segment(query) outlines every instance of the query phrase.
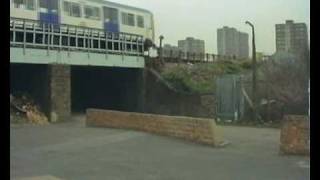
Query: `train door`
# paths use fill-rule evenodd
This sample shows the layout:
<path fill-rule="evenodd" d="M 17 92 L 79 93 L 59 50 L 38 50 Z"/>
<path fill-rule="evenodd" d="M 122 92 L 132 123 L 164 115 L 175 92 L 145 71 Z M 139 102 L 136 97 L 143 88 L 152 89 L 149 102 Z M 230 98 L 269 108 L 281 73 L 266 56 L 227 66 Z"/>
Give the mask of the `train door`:
<path fill-rule="evenodd" d="M 107 7 L 103 7 L 104 15 L 104 20 L 103 25 L 105 30 L 109 32 L 119 32 L 119 20 L 118 9 L 114 8 Z"/>
<path fill-rule="evenodd" d="M 39 18 L 41 22 L 53 24 L 60 24 L 60 20 L 58 8 L 58 1 L 60 0 L 39 0 L 39 10 L 40 8 L 39 14 Z"/>

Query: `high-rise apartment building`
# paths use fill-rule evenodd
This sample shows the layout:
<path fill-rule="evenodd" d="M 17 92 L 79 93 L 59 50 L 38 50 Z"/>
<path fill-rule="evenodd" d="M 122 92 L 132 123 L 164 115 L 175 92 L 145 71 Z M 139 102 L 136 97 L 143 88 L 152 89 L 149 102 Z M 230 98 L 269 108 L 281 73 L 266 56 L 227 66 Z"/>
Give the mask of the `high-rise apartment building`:
<path fill-rule="evenodd" d="M 163 56 L 166 57 L 179 57 L 179 54 L 181 50 L 179 47 L 168 44 L 164 44 L 163 49 Z"/>
<path fill-rule="evenodd" d="M 238 58 L 248 58 L 249 56 L 249 51 L 248 34 L 236 30 L 235 28 L 224 26 L 224 27 L 217 30 L 217 39 L 218 55 L 227 56 L 235 56 Z"/>
<path fill-rule="evenodd" d="M 184 40 L 179 40 L 178 42 L 178 46 L 184 54 L 185 57 L 186 55 L 187 51 L 190 55 L 194 53 L 197 57 L 201 57 L 202 55 L 204 58 L 205 50 L 205 44 L 204 40 L 201 40 L 190 37 L 188 37 Z"/>
<path fill-rule="evenodd" d="M 302 55 L 304 56 L 309 54 L 308 39 L 308 32 L 307 27 L 305 23 L 295 23 L 291 20 L 287 20 L 285 24 L 277 24 L 275 25 L 276 35 L 276 51 L 279 52 L 287 52 L 295 55 L 299 57 Z"/>

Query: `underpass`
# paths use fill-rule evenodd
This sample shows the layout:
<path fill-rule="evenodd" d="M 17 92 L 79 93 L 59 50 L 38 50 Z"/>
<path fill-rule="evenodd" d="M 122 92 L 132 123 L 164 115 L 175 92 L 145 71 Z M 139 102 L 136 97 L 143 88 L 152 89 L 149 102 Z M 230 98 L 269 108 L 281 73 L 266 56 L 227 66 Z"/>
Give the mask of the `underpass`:
<path fill-rule="evenodd" d="M 141 112 L 144 110 L 144 69 L 145 65 L 143 40 L 143 36 L 126 33 L 99 32 L 95 29 L 85 28 L 86 29 L 76 28 L 74 32 L 64 31 L 69 25 L 61 25 L 61 27 L 57 28 L 49 24 L 42 24 L 38 21 L 10 18 L 10 89 L 11 93 L 22 92 L 29 94 L 37 101 L 49 118 L 51 122 L 66 120 L 73 113 L 84 112 L 86 108 L 90 107 Z"/>

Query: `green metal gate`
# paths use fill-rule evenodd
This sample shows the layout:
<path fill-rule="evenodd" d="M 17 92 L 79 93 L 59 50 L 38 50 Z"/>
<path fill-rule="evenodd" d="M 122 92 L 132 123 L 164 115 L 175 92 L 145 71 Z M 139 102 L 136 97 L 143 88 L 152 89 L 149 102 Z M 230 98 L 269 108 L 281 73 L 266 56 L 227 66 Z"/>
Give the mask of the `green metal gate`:
<path fill-rule="evenodd" d="M 239 75 L 225 75 L 218 77 L 216 80 L 216 112 L 217 118 L 218 118 L 222 120 L 231 120 L 233 121 L 238 120 L 243 116 L 244 112 L 244 96 L 242 95 L 241 86 L 241 76 Z"/>

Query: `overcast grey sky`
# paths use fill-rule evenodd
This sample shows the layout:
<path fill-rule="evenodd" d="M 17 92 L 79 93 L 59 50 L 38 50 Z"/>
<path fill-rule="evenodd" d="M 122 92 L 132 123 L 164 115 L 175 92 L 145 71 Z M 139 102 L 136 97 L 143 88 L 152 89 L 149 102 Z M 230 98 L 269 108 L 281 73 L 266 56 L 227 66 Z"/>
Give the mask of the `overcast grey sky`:
<path fill-rule="evenodd" d="M 310 33 L 310 0 L 109 0 L 111 1 L 147 9 L 153 12 L 155 21 L 155 31 L 157 40 L 161 33 L 165 38 L 163 43 L 168 43 L 173 45 L 177 45 L 177 41 L 189 36 L 205 40 L 206 53 L 217 53 L 217 28 L 224 26 L 234 27 L 241 31 L 249 33 L 250 48 L 251 50 L 251 28 L 243 22 L 247 20 L 251 21 L 255 26 L 256 32 L 256 43 L 257 51 L 263 52 L 267 54 L 272 54 L 275 50 L 275 24 L 284 23 L 286 19 L 291 19 L 297 22 L 306 22 Z"/>

